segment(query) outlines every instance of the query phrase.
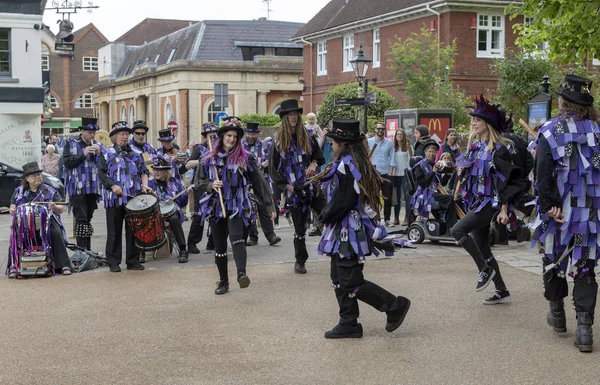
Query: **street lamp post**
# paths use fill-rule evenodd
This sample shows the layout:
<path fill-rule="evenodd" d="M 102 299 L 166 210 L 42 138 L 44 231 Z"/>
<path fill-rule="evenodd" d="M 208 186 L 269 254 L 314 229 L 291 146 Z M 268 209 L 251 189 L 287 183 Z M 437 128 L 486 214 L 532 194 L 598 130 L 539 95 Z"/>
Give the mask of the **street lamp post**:
<path fill-rule="evenodd" d="M 366 76 L 368 70 L 373 60 L 364 55 L 362 44 L 360 44 L 358 52 L 356 56 L 350 62 L 353 68 L 357 82 L 359 83 L 359 87 L 364 83 L 364 99 L 363 108 L 364 120 L 363 131 L 366 135 L 367 131 L 367 112 L 368 102 L 367 98 L 368 88 L 368 79 Z"/>

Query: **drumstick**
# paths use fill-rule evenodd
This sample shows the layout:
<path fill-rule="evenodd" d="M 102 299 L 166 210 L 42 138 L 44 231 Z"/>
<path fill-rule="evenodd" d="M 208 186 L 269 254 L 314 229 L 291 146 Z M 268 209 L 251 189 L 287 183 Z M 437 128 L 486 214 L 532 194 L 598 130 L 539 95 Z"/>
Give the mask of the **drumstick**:
<path fill-rule="evenodd" d="M 519 122 L 524 129 L 531 137 L 535 139 L 537 136 L 537 135 L 529 126 L 523 119 L 519 119 Z"/>
<path fill-rule="evenodd" d="M 187 187 L 186 189 L 182 190 L 181 192 L 170 198 L 165 201 L 167 202 L 171 202 L 178 198 L 178 197 L 182 195 L 188 191 Z"/>
<path fill-rule="evenodd" d="M 221 188 L 217 188 L 217 191 L 222 212 L 222 217 L 225 218 L 226 216 L 225 206 L 224 204 L 222 192 Z M 218 174 L 218 171 L 215 165 L 214 167 L 213 165 L 215 174 L 216 181 L 220 181 Z M 212 141 L 208 139 L 209 150 L 212 154 Z"/>

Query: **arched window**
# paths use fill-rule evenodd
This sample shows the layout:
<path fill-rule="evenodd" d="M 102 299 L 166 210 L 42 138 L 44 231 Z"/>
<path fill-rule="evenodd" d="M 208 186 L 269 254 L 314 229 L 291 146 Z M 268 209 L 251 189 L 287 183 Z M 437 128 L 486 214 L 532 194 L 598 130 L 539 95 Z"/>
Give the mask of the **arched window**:
<path fill-rule="evenodd" d="M 50 103 L 50 107 L 55 109 L 59 109 L 60 108 L 59 103 L 55 96 L 52 94 L 50 94 L 49 97 Z"/>
<path fill-rule="evenodd" d="M 279 104 L 277 105 L 273 108 L 273 109 L 272 113 L 276 115 L 278 115 L 281 109 L 281 105 Z"/>
<path fill-rule="evenodd" d="M 129 112 L 129 123 L 130 127 L 132 127 L 134 123 L 135 119 L 135 109 L 133 103 L 130 107 Z"/>
<path fill-rule="evenodd" d="M 216 122 L 216 115 L 223 111 L 221 108 L 217 109 L 216 110 L 214 102 L 210 104 L 208 108 L 208 121 L 211 122 Z"/>
<path fill-rule="evenodd" d="M 170 102 L 167 102 L 166 107 L 165 113 L 165 117 L 166 121 L 164 122 L 164 126 L 166 127 L 169 121 L 174 120 L 174 116 L 172 107 Z"/>
<path fill-rule="evenodd" d="M 125 105 L 123 105 L 121 109 L 121 121 L 127 121 L 127 113 Z"/>

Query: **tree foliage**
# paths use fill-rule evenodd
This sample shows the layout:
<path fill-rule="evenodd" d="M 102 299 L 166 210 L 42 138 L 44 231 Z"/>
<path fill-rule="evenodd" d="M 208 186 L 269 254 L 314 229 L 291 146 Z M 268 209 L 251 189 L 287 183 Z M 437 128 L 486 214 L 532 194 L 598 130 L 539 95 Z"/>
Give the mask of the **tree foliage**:
<path fill-rule="evenodd" d="M 390 54 L 390 67 L 395 73 L 395 77 L 400 83 L 399 90 L 405 93 L 409 108 L 454 108 L 454 123 L 456 127 L 467 125 L 470 119 L 465 106 L 473 103 L 457 86 L 454 86 L 448 77 L 452 71 L 457 53 L 457 44 L 455 40 L 450 45 L 438 45 L 436 38 L 424 25 L 419 33 L 414 33 L 408 38 L 404 40 L 399 38 L 393 43 Z"/>
<path fill-rule="evenodd" d="M 335 99 L 357 98 L 359 90 L 358 83 L 354 82 L 339 85 L 329 90 L 326 95 L 320 107 L 317 116 L 319 126 L 326 126 L 332 118 L 348 118 L 361 120 L 361 127 L 363 119 L 361 111 L 362 107 L 355 107 L 351 106 L 343 107 L 335 107 L 334 102 Z M 368 88 L 368 92 L 376 92 L 376 104 L 369 105 L 367 109 L 368 129 L 373 132 L 375 123 L 384 119 L 385 111 L 399 108 L 399 104 L 393 96 L 386 91 L 373 85 L 369 84 Z"/>
<path fill-rule="evenodd" d="M 574 0 L 570 1 L 560 0 L 523 0 L 519 2 L 511 3 L 506 10 L 511 19 L 524 15 L 533 17 L 527 25 L 524 23 L 516 24 L 514 28 L 520 35 L 516 43 L 529 52 L 533 52 L 542 44 L 547 43 L 549 47 L 549 57 L 563 64 L 582 64 L 588 56 L 600 56 L 600 25 L 599 21 L 600 0 Z"/>
<path fill-rule="evenodd" d="M 239 116 L 244 125 L 250 122 L 257 123 L 261 126 L 273 127 L 279 125 L 281 121 L 279 115 L 273 114 L 246 114 Z"/>

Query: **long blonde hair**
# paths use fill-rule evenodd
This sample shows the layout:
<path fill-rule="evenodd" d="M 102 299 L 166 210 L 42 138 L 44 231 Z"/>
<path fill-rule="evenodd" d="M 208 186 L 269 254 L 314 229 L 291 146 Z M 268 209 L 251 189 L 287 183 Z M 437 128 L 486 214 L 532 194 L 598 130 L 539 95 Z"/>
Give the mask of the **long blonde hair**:
<path fill-rule="evenodd" d="M 282 117 L 281 125 L 277 131 L 275 137 L 275 145 L 279 153 L 283 153 L 289 151 L 290 146 L 292 139 L 292 127 L 289 122 L 286 115 Z M 297 114 L 298 116 L 297 122 L 295 130 L 297 141 L 297 145 L 302 148 L 303 152 L 306 154 L 310 154 L 311 150 L 311 146 L 309 134 L 302 121 L 302 117 L 297 111 L 292 111 L 287 114 Z"/>
<path fill-rule="evenodd" d="M 488 130 L 488 138 L 487 142 L 488 142 L 486 149 L 488 151 L 493 151 L 498 143 L 506 144 L 506 140 L 498 133 L 498 131 L 487 122 L 485 122 Z M 481 140 L 471 126 L 471 130 L 469 135 L 467 147 L 467 151 L 470 149 L 471 145 L 474 141 L 481 141 Z"/>

